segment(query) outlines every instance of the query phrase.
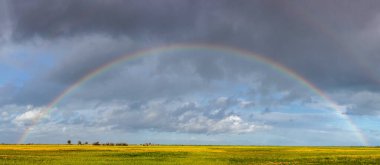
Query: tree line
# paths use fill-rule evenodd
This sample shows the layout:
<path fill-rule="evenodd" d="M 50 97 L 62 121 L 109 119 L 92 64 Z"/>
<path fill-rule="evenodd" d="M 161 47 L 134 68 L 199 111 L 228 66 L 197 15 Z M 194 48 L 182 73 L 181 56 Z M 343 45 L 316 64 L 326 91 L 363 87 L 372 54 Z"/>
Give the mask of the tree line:
<path fill-rule="evenodd" d="M 96 145 L 111 146 L 128 146 L 128 143 L 113 143 L 111 142 L 101 143 L 98 141 L 94 142 L 93 141 L 92 145 Z M 77 143 L 77 145 L 87 145 L 89 144 L 86 140 L 83 144 L 82 141 L 79 140 Z M 72 145 L 72 141 L 70 140 L 68 140 L 67 143 L 68 145 Z"/>

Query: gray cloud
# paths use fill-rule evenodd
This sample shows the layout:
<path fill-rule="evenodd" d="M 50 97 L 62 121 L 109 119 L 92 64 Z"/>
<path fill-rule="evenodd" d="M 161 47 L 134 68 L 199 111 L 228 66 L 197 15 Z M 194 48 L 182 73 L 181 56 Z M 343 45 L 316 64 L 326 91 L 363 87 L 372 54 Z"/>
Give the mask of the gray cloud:
<path fill-rule="evenodd" d="M 2 44 L 9 38 L 10 32 L 10 21 L 8 7 L 8 1 L 4 1 L 0 2 L 0 11 L 1 9 L 0 16 L 0 21 L 3 23 L 0 26 L 0 43 L 2 43 Z"/>
<path fill-rule="evenodd" d="M 373 115 L 378 116 L 380 113 L 380 94 L 378 93 L 367 91 L 360 91 L 362 92 L 350 93 L 346 93 L 342 95 L 349 96 L 345 99 L 340 100 L 342 103 L 348 106 L 347 111 L 348 114 L 361 115 Z"/>

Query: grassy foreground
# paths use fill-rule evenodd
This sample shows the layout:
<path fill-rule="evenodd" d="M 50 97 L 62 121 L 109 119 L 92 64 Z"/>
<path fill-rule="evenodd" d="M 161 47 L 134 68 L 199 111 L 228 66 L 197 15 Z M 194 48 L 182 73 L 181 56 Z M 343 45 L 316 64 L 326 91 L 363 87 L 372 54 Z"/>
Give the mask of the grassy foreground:
<path fill-rule="evenodd" d="M 84 145 L 80 146 L 76 145 L 0 145 L 0 164 L 380 164 L 380 148 L 372 147 L 283 147 L 261 146 L 100 146 Z"/>

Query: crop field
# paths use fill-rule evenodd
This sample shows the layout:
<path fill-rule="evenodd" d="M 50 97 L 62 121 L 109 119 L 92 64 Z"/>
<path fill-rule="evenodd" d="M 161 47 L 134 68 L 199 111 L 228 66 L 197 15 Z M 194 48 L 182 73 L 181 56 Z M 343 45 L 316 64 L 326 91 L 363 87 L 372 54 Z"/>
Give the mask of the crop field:
<path fill-rule="evenodd" d="M 255 146 L 142 146 L 138 145 L 124 146 L 103 146 L 81 145 L 0 145 L 0 164 L 380 164 L 380 148 L 376 147 L 301 147 Z"/>

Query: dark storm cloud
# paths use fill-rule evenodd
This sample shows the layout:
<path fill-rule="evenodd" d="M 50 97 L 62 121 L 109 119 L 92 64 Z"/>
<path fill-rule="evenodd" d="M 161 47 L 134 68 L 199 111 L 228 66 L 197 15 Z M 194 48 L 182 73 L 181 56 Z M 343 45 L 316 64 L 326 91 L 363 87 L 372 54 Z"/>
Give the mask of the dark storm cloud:
<path fill-rule="evenodd" d="M 174 0 L 164 1 L 148 0 L 140 1 L 70 1 L 48 0 L 26 1 L 8 1 L 10 20 L 12 24 L 12 38 L 14 42 L 21 41 L 25 42 L 41 39 L 47 42 L 54 42 L 60 40 L 66 40 L 66 47 L 59 51 L 64 51 L 66 55 L 61 55 L 60 60 L 44 77 L 38 77 L 39 81 L 32 83 L 30 87 L 24 87 L 33 91 L 43 91 L 32 84 L 39 84 L 43 89 L 45 81 L 51 81 L 66 86 L 74 82 L 95 68 L 127 52 L 152 46 L 179 42 L 184 43 L 190 42 L 213 43 L 238 47 L 257 52 L 274 60 L 292 69 L 325 91 L 346 90 L 362 91 L 371 90 L 375 91 L 379 90 L 380 77 L 376 71 L 380 62 L 378 57 L 377 39 L 368 36 L 378 36 L 376 29 L 376 22 L 379 12 L 380 5 L 378 1 L 259 1 L 240 0 L 236 1 L 178 1 Z M 194 73 L 204 80 L 218 80 L 227 78 L 232 79 L 234 74 L 247 75 L 252 67 L 235 67 L 234 63 L 219 63 L 211 59 L 203 58 L 199 59 L 189 58 Z M 41 97 L 32 98 L 52 98 L 63 89 L 52 86 L 50 93 L 42 92 Z M 165 63 L 176 63 L 176 60 L 159 63 L 158 69 L 174 70 L 179 68 Z M 122 78 L 116 81 L 120 88 L 126 81 L 142 85 L 150 84 Z M 33 96 L 32 92 L 21 92 L 20 98 L 28 98 Z M 190 82 L 195 86 L 205 85 L 197 79 Z M 289 99 L 303 97 L 298 93 L 291 93 Z M 226 65 L 235 72 L 224 72 L 222 64 Z M 278 81 L 277 85 L 284 89 L 290 86 Z M 116 93 L 111 91 L 98 93 L 110 96 Z M 190 80 L 172 74 L 172 78 Z M 365 44 L 361 45 L 354 41 L 359 38 Z M 172 89 L 179 91 L 187 85 Z M 164 87 L 174 86 L 166 82 Z M 180 75 L 180 72 L 172 71 Z M 179 94 L 175 92 L 170 94 Z"/>
<path fill-rule="evenodd" d="M 150 0 L 138 1 L 42 1 L 11 1 L 13 29 L 13 38 L 17 40 L 26 40 L 36 37 L 51 39 L 63 37 L 101 33 L 113 36 L 128 36 L 135 40 L 147 40 L 151 39 L 166 43 L 175 42 L 207 42 L 233 45 L 261 53 L 293 69 L 322 88 L 331 89 L 348 87 L 354 89 L 378 89 L 377 81 L 372 79 L 373 75 L 366 75 L 361 72 L 363 64 L 358 64 L 344 47 L 345 32 L 357 32 L 366 21 L 370 21 L 380 5 L 375 1 L 369 1 L 365 3 L 359 3 L 355 1 L 320 1 L 316 2 L 258 1 L 158 1 Z M 95 64 L 101 63 L 104 59 L 100 58 Z"/>
<path fill-rule="evenodd" d="M 143 1 L 123 1 L 119 0 L 111 1 L 82 1 L 42 0 L 40 1 L 11 1 L 15 28 L 13 35 L 14 38 L 20 40 L 34 37 L 53 38 L 100 32 L 110 34 L 114 36 L 121 35 L 138 36 L 141 34 L 148 34 L 171 33 L 174 29 L 172 27 L 183 29 L 193 27 L 194 19 L 194 15 L 192 15 L 194 3 L 190 3 L 190 1 L 157 1 L 153 0 Z"/>

